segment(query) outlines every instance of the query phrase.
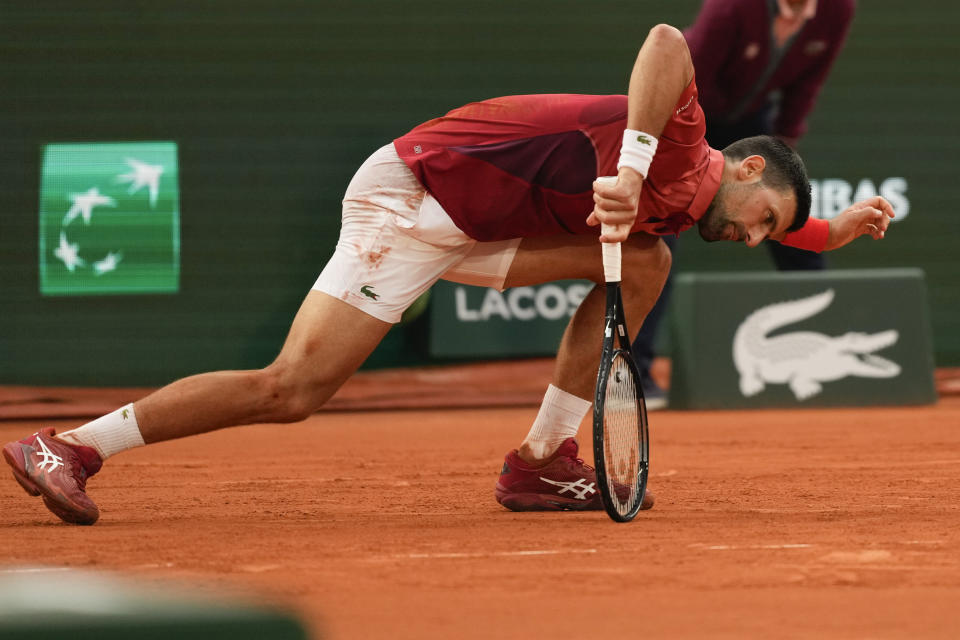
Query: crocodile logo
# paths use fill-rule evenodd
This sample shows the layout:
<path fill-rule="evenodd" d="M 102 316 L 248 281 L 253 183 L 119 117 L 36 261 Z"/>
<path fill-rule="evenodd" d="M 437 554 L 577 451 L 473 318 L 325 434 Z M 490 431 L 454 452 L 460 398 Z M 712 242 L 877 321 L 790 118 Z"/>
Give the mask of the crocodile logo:
<path fill-rule="evenodd" d="M 375 301 L 379 299 L 379 294 L 374 292 L 371 285 L 364 285 L 359 289 L 362 294 Z"/>
<path fill-rule="evenodd" d="M 902 369 L 896 362 L 872 354 L 898 342 L 899 332 L 892 329 L 874 333 L 852 332 L 836 337 L 810 331 L 800 331 L 769 337 L 770 333 L 779 328 L 817 315 L 829 306 L 834 298 L 834 291 L 830 289 L 821 293 L 801 299 L 768 305 L 751 313 L 737 329 L 733 342 L 733 360 L 740 377 L 739 382 L 740 391 L 746 397 L 754 396 L 764 390 L 766 384 L 788 384 L 796 398 L 802 402 L 822 392 L 822 384 L 851 376 L 874 378 L 890 378 L 898 376 Z"/>
<path fill-rule="evenodd" d="M 641 134 L 637 136 L 637 141 L 645 145 L 650 145 L 652 144 L 652 140 L 648 137 Z"/>

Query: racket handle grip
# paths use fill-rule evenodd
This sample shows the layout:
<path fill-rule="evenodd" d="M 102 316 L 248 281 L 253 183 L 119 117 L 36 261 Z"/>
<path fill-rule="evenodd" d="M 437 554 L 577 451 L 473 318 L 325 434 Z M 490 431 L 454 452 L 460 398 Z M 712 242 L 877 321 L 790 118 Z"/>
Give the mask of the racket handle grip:
<path fill-rule="evenodd" d="M 621 245 L 618 241 L 614 243 L 606 242 L 601 243 L 604 275 L 606 282 L 621 282 Z M 615 225 L 601 225 L 604 232 L 615 230 Z"/>
<path fill-rule="evenodd" d="M 621 282 L 621 247 L 619 242 L 613 243 L 601 243 L 604 274 L 605 282 Z M 618 176 L 602 176 L 597 178 L 597 181 L 606 184 L 614 184 L 618 181 Z M 616 225 L 610 225 L 601 223 L 601 230 L 603 234 L 616 232 Z"/>

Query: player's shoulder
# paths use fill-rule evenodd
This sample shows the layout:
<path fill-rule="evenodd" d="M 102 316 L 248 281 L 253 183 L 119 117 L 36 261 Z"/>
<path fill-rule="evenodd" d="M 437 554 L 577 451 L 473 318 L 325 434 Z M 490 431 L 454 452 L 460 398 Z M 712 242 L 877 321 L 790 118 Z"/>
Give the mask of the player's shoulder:
<path fill-rule="evenodd" d="M 625 109 L 628 102 L 628 96 L 621 94 L 590 94 L 568 93 L 556 93 L 552 94 L 533 94 L 506 96 L 495 100 L 494 103 L 515 105 L 522 104 L 574 110 L 597 105 L 614 105 Z"/>
<path fill-rule="evenodd" d="M 487 99 L 462 106 L 448 113 L 447 118 L 482 120 L 507 124 L 522 122 L 548 128 L 569 127 L 577 125 L 594 126 L 626 119 L 629 99 L 624 95 L 564 94 L 516 94 Z"/>
<path fill-rule="evenodd" d="M 463 108 L 475 105 L 484 105 L 499 106 L 525 104 L 539 105 L 550 104 L 560 105 L 567 104 L 577 104 L 590 101 L 601 96 L 594 96 L 586 94 L 562 93 L 542 93 L 538 94 L 514 94 L 488 98 L 483 99 L 466 104 Z"/>

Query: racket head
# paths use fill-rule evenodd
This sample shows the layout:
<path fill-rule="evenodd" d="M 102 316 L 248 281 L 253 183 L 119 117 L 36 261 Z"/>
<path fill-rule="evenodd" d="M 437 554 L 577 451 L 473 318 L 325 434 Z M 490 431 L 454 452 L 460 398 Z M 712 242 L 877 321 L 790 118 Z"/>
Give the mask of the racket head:
<path fill-rule="evenodd" d="M 613 314 L 608 312 L 607 325 L 594 402 L 593 448 L 599 489 L 606 512 L 614 521 L 627 522 L 633 519 L 639 511 L 645 493 L 649 469 L 649 442 L 647 414 L 640 381 L 640 373 L 631 353 L 625 327 L 622 322 L 622 306 L 618 305 Z M 619 290 L 615 299 L 619 303 Z"/>

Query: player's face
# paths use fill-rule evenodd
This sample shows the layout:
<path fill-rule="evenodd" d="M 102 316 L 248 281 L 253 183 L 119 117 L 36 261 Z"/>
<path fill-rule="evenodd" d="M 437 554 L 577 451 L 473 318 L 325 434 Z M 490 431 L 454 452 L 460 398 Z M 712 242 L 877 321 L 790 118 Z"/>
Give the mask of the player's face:
<path fill-rule="evenodd" d="M 698 229 L 702 238 L 709 242 L 726 240 L 746 243 L 750 247 L 755 247 L 766 238 L 782 240 L 794 219 L 796 211 L 796 197 L 790 187 L 781 192 L 757 182 L 748 183 L 738 182 L 722 182 L 717 194 L 698 224 Z"/>

